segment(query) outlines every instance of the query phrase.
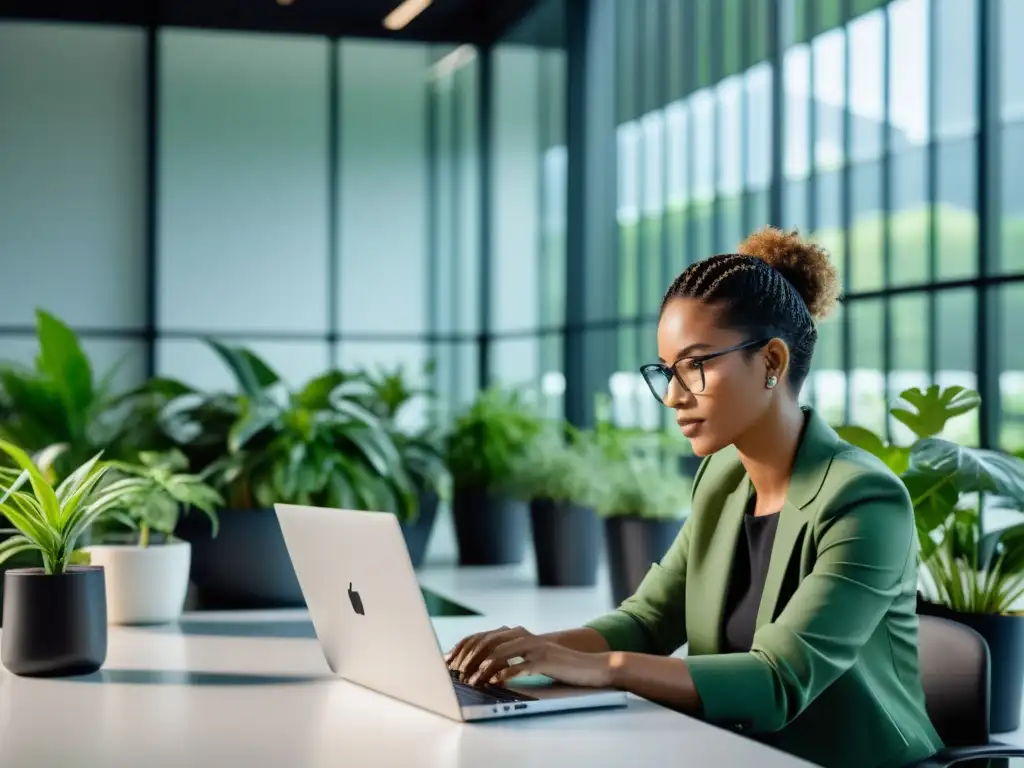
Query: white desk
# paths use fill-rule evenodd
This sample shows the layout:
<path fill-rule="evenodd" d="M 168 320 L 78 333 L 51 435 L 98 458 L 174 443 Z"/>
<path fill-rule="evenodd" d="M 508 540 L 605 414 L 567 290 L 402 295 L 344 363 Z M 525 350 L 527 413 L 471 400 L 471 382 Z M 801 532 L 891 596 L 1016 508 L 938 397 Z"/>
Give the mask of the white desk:
<path fill-rule="evenodd" d="M 331 677 L 302 610 L 256 613 L 192 614 L 179 626 L 159 628 L 110 628 L 108 660 L 102 672 L 85 678 L 56 680 L 20 678 L 0 671 L 0 766 L 21 768 L 163 766 L 320 766 L 422 768 L 457 766 L 499 768 L 586 766 L 748 766 L 783 768 L 807 764 L 739 736 L 635 698 L 626 709 L 545 716 L 471 725 L 456 723 Z M 494 625 L 494 618 L 438 618 L 434 625 L 445 648 L 467 633 Z M 525 619 L 555 626 L 544 600 L 566 601 L 564 594 L 523 590 L 520 598 L 532 603 Z M 436 572 L 422 578 L 428 587 L 468 577 Z"/>

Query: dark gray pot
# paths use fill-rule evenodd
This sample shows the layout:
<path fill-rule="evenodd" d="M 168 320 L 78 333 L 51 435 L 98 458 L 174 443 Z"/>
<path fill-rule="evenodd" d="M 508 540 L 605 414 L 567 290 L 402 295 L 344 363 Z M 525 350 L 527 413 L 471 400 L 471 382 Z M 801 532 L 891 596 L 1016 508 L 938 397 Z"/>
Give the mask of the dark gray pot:
<path fill-rule="evenodd" d="M 410 523 L 402 522 L 401 527 L 408 551 L 414 568 L 419 568 L 423 563 L 428 543 L 435 523 L 439 500 L 435 493 L 423 493 L 419 495 L 419 515 L 415 522 Z"/>
<path fill-rule="evenodd" d="M 453 520 L 459 551 L 459 563 L 464 566 L 507 565 L 520 563 L 524 557 L 528 532 L 527 502 L 473 489 L 455 488 L 452 506 Z"/>
<path fill-rule="evenodd" d="M 602 534 L 601 522 L 592 509 L 564 501 L 554 501 L 547 499 L 535 499 L 530 504 L 530 510 L 533 544 L 535 553 L 538 584 L 543 587 L 579 587 L 592 586 L 596 584 Z"/>
<path fill-rule="evenodd" d="M 53 677 L 90 674 L 101 668 L 107 655 L 107 619 L 104 572 L 101 566 L 72 566 L 62 575 L 46 575 L 42 568 L 9 569 L 4 575 L 3 631 L 0 635 L 0 659 L 7 670 L 19 676 Z"/>
<path fill-rule="evenodd" d="M 605 531 L 613 602 L 617 605 L 634 593 L 653 563 L 660 561 L 675 539 L 683 523 L 683 519 L 659 520 L 630 516 L 616 516 L 605 519 Z"/>
<path fill-rule="evenodd" d="M 919 595 L 917 613 L 953 620 L 963 624 L 978 632 L 985 640 L 989 648 L 990 660 L 990 733 L 1004 733 L 1020 728 L 1022 694 L 1024 690 L 1024 615 L 976 614 L 955 612 L 946 607 L 923 600 Z"/>
<path fill-rule="evenodd" d="M 305 602 L 273 507 L 262 509 L 225 509 L 218 511 L 219 531 L 216 538 L 211 538 L 210 522 L 200 513 L 193 511 L 181 519 L 175 534 L 192 545 L 190 578 L 196 588 L 198 605 L 204 609 L 305 607 Z"/>

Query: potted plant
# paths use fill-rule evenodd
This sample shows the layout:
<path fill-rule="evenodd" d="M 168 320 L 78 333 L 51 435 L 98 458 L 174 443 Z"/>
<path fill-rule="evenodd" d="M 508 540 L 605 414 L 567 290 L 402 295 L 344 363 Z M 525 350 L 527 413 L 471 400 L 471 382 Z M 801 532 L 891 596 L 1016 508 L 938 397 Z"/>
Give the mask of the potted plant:
<path fill-rule="evenodd" d="M 527 510 L 514 476 L 514 469 L 540 433 L 542 423 L 523 400 L 521 393 L 493 387 L 479 393 L 473 404 L 456 418 L 446 439 L 445 454 L 453 485 L 452 512 L 461 566 L 518 564 L 523 558 L 527 536 Z"/>
<path fill-rule="evenodd" d="M 36 326 L 39 349 L 34 368 L 8 362 L 0 364 L 0 436 L 31 454 L 59 444 L 64 448 L 53 456 L 52 470 L 57 480 L 62 480 L 96 453 L 103 452 L 105 458 L 132 460 L 139 449 L 161 449 L 171 445 L 159 426 L 159 413 L 168 402 L 189 390 L 185 385 L 170 379 L 155 378 L 134 389 L 119 393 L 114 391 L 114 378 L 120 366 L 115 366 L 98 379 L 73 330 L 55 316 L 43 310 L 36 310 Z"/>
<path fill-rule="evenodd" d="M 412 563 L 416 567 L 422 565 L 436 518 L 439 501 L 450 497 L 450 479 L 443 455 L 443 437 L 435 425 L 429 423 L 424 426 L 410 423 L 409 415 L 417 401 L 427 405 L 431 404 L 431 394 L 428 390 L 412 388 L 401 368 L 390 370 L 385 369 L 359 374 L 367 386 L 365 394 L 358 398 L 366 408 L 379 418 L 395 443 L 403 468 L 416 490 L 415 505 L 399 518 Z M 430 373 L 432 366 L 428 365 L 426 373 Z"/>
<path fill-rule="evenodd" d="M 586 433 L 573 430 L 566 424 L 554 422 L 535 440 L 514 471 L 521 493 L 529 500 L 532 535 L 539 586 L 559 587 L 593 586 L 596 582 L 602 543 L 602 525 L 594 510 L 596 476 L 600 471 L 600 464 L 596 462 Z"/>
<path fill-rule="evenodd" d="M 219 534 L 214 540 L 207 520 L 186 513 L 176 533 L 192 545 L 191 578 L 199 591 L 200 602 L 207 605 L 266 607 L 304 606 L 304 601 L 273 507 L 276 502 L 389 512 L 404 516 L 415 503 L 415 493 L 389 431 L 356 398 L 366 388 L 357 378 L 334 370 L 313 379 L 296 392 L 289 391 L 277 373 L 251 351 L 209 340 L 209 344 L 236 376 L 238 393 L 190 394 L 170 404 L 163 415 L 164 428 L 189 460 L 191 469 L 207 478 L 226 500 L 219 514 Z"/>
<path fill-rule="evenodd" d="M 618 604 L 634 593 L 653 563 L 658 562 L 670 547 L 681 529 L 690 496 L 691 488 L 688 478 L 668 471 L 659 466 L 635 458 L 606 467 L 596 511 L 604 520 L 613 601 Z"/>
<path fill-rule="evenodd" d="M 913 503 L 922 564 L 917 612 L 950 618 L 976 629 L 987 641 L 991 656 L 991 688 L 990 731 L 1005 732 L 1019 727 L 1024 665 L 1024 616 L 1013 610 L 1015 602 L 1024 594 L 1024 527 L 1019 523 L 991 531 L 985 517 L 1000 508 L 1021 509 L 1024 504 L 1024 460 L 995 451 L 970 448 L 939 437 L 951 418 L 973 411 L 981 404 L 978 392 L 960 387 L 941 388 L 933 385 L 926 390 L 914 388 L 901 392 L 900 401 L 889 410 L 892 417 L 906 426 L 915 437 L 909 445 L 894 444 L 859 426 L 844 426 L 837 430 L 842 438 L 873 453 L 901 476 Z"/>
<path fill-rule="evenodd" d="M 6 570 L 4 577 L 3 631 L 0 635 L 0 660 L 11 673 L 28 676 L 52 676 L 86 674 L 98 670 L 105 660 L 107 648 L 107 624 L 103 567 L 88 565 L 88 555 L 76 549 L 84 531 L 108 509 L 118 503 L 126 488 L 119 481 L 100 486 L 107 470 L 96 455 L 69 474 L 56 488 L 46 478 L 42 470 L 24 450 L 6 441 L 0 441 L 0 448 L 19 469 L 0 468 L 0 509 L 17 532 L 0 542 L 0 563 L 27 552 L 38 552 L 42 566 Z"/>
<path fill-rule="evenodd" d="M 191 558 L 191 544 L 173 536 L 182 506 L 202 511 L 209 518 L 215 538 L 217 522 L 216 509 L 224 503 L 219 494 L 199 476 L 187 473 L 188 459 L 177 450 L 163 453 L 142 452 L 138 464 L 117 461 L 108 463 L 116 475 L 124 479 L 125 492 L 117 503 L 108 510 L 98 524 L 109 521 L 130 532 L 126 535 L 115 529 L 94 536 L 100 542 L 86 547 L 92 563 L 104 568 L 108 622 L 112 624 L 163 624 L 178 620 L 182 612 L 188 588 Z"/>

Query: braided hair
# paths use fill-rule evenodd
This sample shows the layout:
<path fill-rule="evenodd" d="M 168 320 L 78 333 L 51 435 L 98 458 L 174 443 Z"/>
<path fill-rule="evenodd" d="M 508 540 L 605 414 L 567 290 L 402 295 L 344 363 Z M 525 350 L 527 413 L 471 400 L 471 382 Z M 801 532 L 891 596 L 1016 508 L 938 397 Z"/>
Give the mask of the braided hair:
<path fill-rule="evenodd" d="M 838 277 L 826 251 L 819 246 L 803 241 L 795 231 L 787 232 L 768 227 L 752 234 L 739 246 L 736 253 L 720 254 L 692 264 L 673 281 L 662 302 L 661 311 L 674 299 L 691 298 L 715 305 L 720 309 L 719 324 L 740 331 L 752 338 L 780 338 L 790 349 L 789 381 L 794 393 L 798 393 L 808 374 L 817 337 L 816 322 L 827 316 L 834 308 L 838 298 Z"/>

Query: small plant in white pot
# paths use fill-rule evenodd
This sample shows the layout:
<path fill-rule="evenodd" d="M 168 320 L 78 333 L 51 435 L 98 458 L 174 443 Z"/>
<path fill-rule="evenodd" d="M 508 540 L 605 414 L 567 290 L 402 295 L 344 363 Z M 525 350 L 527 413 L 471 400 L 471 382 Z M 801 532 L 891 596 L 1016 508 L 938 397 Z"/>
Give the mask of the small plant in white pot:
<path fill-rule="evenodd" d="M 103 523 L 114 522 L 127 529 L 128 533 L 105 530 L 97 536 L 100 542 L 86 548 L 94 565 L 103 565 L 106 575 L 107 620 L 112 624 L 164 624 L 180 619 L 187 593 L 191 560 L 191 544 L 173 536 L 182 507 L 191 507 L 202 511 L 210 518 L 213 536 L 217 531 L 216 509 L 223 504 L 221 496 L 200 476 L 188 473 L 188 461 L 178 450 L 165 453 L 142 452 L 138 464 L 111 461 L 109 465 L 128 489 L 119 502 L 105 513 Z"/>

